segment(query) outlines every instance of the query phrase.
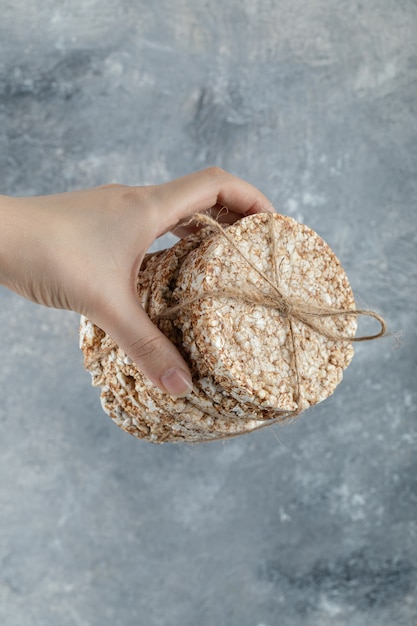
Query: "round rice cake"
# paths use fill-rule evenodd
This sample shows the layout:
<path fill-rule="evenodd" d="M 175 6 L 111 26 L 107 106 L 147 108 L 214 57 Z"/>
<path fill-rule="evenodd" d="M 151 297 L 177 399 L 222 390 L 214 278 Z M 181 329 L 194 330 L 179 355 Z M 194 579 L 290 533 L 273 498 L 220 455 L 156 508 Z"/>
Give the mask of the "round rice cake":
<path fill-rule="evenodd" d="M 174 441 L 196 442 L 241 435 L 290 417 L 331 394 L 354 353 L 350 343 L 330 340 L 295 319 L 291 323 L 275 309 L 228 298 L 198 296 L 234 286 L 244 291 L 248 282 L 259 291 L 268 294 L 271 287 L 240 256 L 221 234 L 205 230 L 181 240 L 170 249 L 146 256 L 137 280 L 138 298 L 150 317 L 183 354 L 190 366 L 194 385 L 193 393 L 185 398 L 173 398 L 155 387 L 103 331 L 82 317 L 79 340 L 94 384 L 102 386 L 102 406 L 118 426 L 135 436 L 155 442 Z M 280 292 L 290 301 L 299 300 L 310 305 L 354 309 L 354 301 L 347 278 L 331 250 L 313 231 L 289 218 L 277 215 L 273 216 L 273 227 L 279 253 L 275 260 L 277 273 L 271 272 L 272 260 L 271 252 L 265 242 L 269 235 L 266 214 L 243 219 L 227 230 L 243 253 L 274 281 L 278 278 Z M 324 326 L 333 333 L 354 336 L 357 321 L 352 317 L 325 319 Z M 168 308 L 189 298 L 195 301 L 180 310 L 174 320 L 160 315 Z"/>
<path fill-rule="evenodd" d="M 102 397 L 102 405 L 106 413 L 114 420 L 117 425 L 133 435 L 153 442 L 176 441 L 207 441 L 213 439 L 241 435 L 264 426 L 264 423 L 251 419 L 235 422 L 232 417 L 219 415 L 213 408 L 211 402 L 207 400 L 203 410 L 185 398 L 176 398 L 165 394 L 150 382 L 121 349 L 117 347 L 105 333 L 86 318 L 82 318 L 80 332 L 80 344 L 84 352 L 91 360 L 89 368 L 93 379 L 93 384 L 103 386 Z M 173 248 L 148 257 L 137 280 L 139 300 L 156 322 L 161 325 L 165 322 L 165 332 L 171 340 L 175 339 L 170 332 L 175 328 L 170 320 L 158 320 L 159 313 L 164 310 L 169 302 L 168 292 L 165 286 L 173 276 L 181 259 L 201 241 L 199 236 L 193 235 L 185 240 L 181 240 Z"/>
<path fill-rule="evenodd" d="M 154 443 L 163 443 L 167 441 L 173 442 L 188 441 L 196 441 L 201 438 L 193 432 L 185 431 L 178 427 L 177 422 L 172 418 L 168 416 L 160 424 L 150 427 L 122 409 L 119 399 L 117 397 L 108 386 L 104 386 L 102 390 L 100 398 L 102 407 L 105 413 L 110 416 L 116 425 L 130 434 L 138 438 L 144 439 Z"/>
<path fill-rule="evenodd" d="M 353 348 L 350 342 L 329 339 L 302 322 L 285 316 L 275 308 L 228 297 L 227 290 L 230 286 L 243 293 L 249 289 L 267 295 L 271 293 L 271 286 L 239 253 L 222 234 L 215 234 L 187 257 L 180 270 L 174 295 L 179 302 L 191 301 L 187 309 L 201 363 L 198 369 L 211 372 L 215 380 L 233 397 L 243 402 L 277 410 L 298 412 L 328 397 L 340 382 L 345 369 L 353 358 Z M 227 228 L 227 234 L 246 258 L 273 282 L 288 302 L 300 302 L 307 306 L 339 309 L 354 309 L 355 305 L 351 287 L 344 271 L 332 250 L 313 230 L 289 217 L 276 214 L 257 214 L 242 219 Z M 321 319 L 322 327 L 330 333 L 353 337 L 357 328 L 354 315 Z M 205 297 L 212 292 L 225 292 L 225 296 Z M 276 244 L 272 245 L 270 238 L 270 219 Z"/>
<path fill-rule="evenodd" d="M 182 336 L 182 347 L 187 354 L 193 377 L 193 394 L 188 397 L 190 402 L 205 411 L 215 410 L 217 414 L 240 420 L 248 419 L 255 420 L 269 420 L 282 421 L 291 417 L 291 413 L 280 411 L 275 408 L 263 407 L 248 403 L 239 398 L 233 396 L 217 382 L 202 360 L 196 343 L 192 326 L 186 310 L 181 310 L 175 322 L 181 330 Z"/>
<path fill-rule="evenodd" d="M 103 409 L 115 422 L 122 429 L 137 437 L 148 440 L 154 443 L 162 443 L 168 441 L 198 442 L 241 435 L 265 426 L 265 422 L 246 420 L 243 424 L 239 421 L 225 418 L 215 418 L 200 411 L 189 403 L 184 402 L 185 410 L 181 413 L 172 414 L 154 407 L 150 409 L 144 398 L 143 392 L 137 393 L 135 387 L 135 379 L 123 373 L 114 360 L 104 367 L 106 384 L 103 388 L 101 397 Z"/>
<path fill-rule="evenodd" d="M 178 348 L 186 359 L 191 370 L 193 382 L 193 392 L 185 399 L 177 399 L 163 393 L 143 376 L 140 382 L 143 394 L 152 398 L 159 407 L 177 413 L 184 413 L 184 407 L 190 404 L 215 418 L 224 417 L 228 419 L 238 419 L 242 421 L 241 428 L 245 428 L 243 421 L 264 420 L 276 419 L 282 415 L 274 409 L 266 409 L 243 403 L 238 399 L 234 398 L 215 381 L 208 371 L 201 372 L 199 368 L 200 364 L 196 357 L 196 347 L 194 342 L 189 339 L 192 329 L 187 323 L 186 310 L 180 312 L 174 320 L 160 316 L 176 302 L 171 297 L 182 265 L 193 251 L 198 254 L 201 246 L 205 246 L 211 231 L 207 228 L 202 230 L 179 241 L 161 257 L 153 280 L 148 311 L 150 318 Z M 252 431 L 253 425 L 249 423 L 248 428 Z"/>

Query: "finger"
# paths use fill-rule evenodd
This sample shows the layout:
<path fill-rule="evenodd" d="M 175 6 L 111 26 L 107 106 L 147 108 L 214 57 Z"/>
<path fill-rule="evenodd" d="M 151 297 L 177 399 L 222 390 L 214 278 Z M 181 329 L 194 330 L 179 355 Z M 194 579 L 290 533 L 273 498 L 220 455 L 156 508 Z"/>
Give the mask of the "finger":
<path fill-rule="evenodd" d="M 243 217 L 242 214 L 236 213 L 235 211 L 231 211 L 226 207 L 221 207 L 217 206 L 203 212 L 213 218 L 220 223 L 225 224 L 233 224 L 239 219 Z M 202 224 L 197 221 L 192 221 L 192 218 L 187 217 L 179 222 L 172 230 L 173 234 L 179 237 L 184 237 L 190 234 L 198 232 L 202 228 Z"/>
<path fill-rule="evenodd" d="M 221 224 L 233 224 L 244 216 L 234 211 L 229 210 L 228 207 L 222 207 L 217 205 L 203 212 L 213 218 Z M 178 237 L 184 237 L 190 234 L 193 234 L 199 231 L 203 226 L 198 220 L 193 221 L 192 217 L 187 217 L 182 220 L 172 229 L 172 233 Z M 246 214 L 250 216 L 250 213 Z"/>
<path fill-rule="evenodd" d="M 273 212 L 272 203 L 256 187 L 218 168 L 214 167 L 182 177 L 154 188 L 156 204 L 156 210 L 160 210 L 161 234 L 172 228 L 181 220 L 212 207 L 226 207 L 231 211 L 241 216 L 263 212 Z"/>
<path fill-rule="evenodd" d="M 163 391 L 176 397 L 188 395 L 192 389 L 192 381 L 188 366 L 175 347 L 151 321 L 142 307 L 132 294 L 122 296 L 118 300 L 113 292 L 112 303 L 116 301 L 118 305 L 107 305 L 107 312 L 96 317 L 96 322 L 126 353 L 136 364 L 149 380 Z M 102 318 L 100 325 L 98 317 Z"/>

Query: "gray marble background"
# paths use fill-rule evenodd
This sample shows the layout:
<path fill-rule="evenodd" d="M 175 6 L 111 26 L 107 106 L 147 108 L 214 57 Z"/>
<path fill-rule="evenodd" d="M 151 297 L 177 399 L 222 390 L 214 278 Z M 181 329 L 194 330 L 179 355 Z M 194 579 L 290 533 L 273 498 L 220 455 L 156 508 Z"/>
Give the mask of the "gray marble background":
<path fill-rule="evenodd" d="M 391 331 L 402 335 L 400 348 L 395 337 L 357 347 L 354 361 L 334 396 L 289 426 L 272 428 L 240 439 L 197 446 L 158 446 L 138 441 L 121 431 L 103 414 L 78 350 L 77 315 L 38 307 L 3 289 L 0 293 L 0 624 L 7 626 L 409 626 L 417 624 L 417 386 L 416 382 L 417 228 L 417 6 L 414 0 L 233 0 L 208 2 L 201 0 L 72 0 L 0 0 L 0 192 L 7 194 L 41 194 L 87 187 L 114 181 L 131 184 L 159 183 L 211 164 L 219 165 L 261 187 L 279 210 L 314 227 L 335 250 L 347 270 L 360 305 L 376 308 L 386 317 Z"/>

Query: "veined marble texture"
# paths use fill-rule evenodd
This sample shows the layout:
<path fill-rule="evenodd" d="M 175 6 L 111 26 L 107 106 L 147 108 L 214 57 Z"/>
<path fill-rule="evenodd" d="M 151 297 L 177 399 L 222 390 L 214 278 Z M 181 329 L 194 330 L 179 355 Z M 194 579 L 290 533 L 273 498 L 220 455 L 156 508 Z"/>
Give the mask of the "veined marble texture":
<path fill-rule="evenodd" d="M 198 446 L 153 446 L 128 436 L 103 417 L 78 348 L 78 314 L 40 308 L 0 288 L 0 625 L 21 626 L 409 626 L 417 623 L 417 266 L 417 63 L 417 6 L 414 0 L 353 0 L 235 0 L 207 2 L 200 0 L 123 0 L 22 1 L 0 0 L 0 194 L 22 195 L 52 193 L 109 183 L 156 184 L 210 165 L 218 165 L 258 186 L 273 202 L 277 210 L 309 225 L 329 243 L 347 271 L 358 306 L 375 309 L 386 317 L 392 337 L 359 346 L 337 394 L 291 425 L 262 430 L 248 437 Z M 175 237 L 168 235 L 153 248 L 170 246 Z"/>

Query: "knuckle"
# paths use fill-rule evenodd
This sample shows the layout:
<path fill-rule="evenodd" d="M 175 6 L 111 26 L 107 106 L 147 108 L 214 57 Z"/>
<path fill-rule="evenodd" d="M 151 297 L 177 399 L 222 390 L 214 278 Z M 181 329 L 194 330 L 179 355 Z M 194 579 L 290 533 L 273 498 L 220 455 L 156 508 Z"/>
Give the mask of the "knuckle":
<path fill-rule="evenodd" d="M 223 179 L 227 176 L 227 172 L 220 167 L 218 166 L 210 166 L 205 170 L 207 175 L 211 178 L 215 180 Z"/>
<path fill-rule="evenodd" d="M 165 352 L 165 348 L 162 340 L 157 336 L 152 336 L 138 339 L 128 347 L 127 352 L 130 357 L 136 362 L 141 362 L 145 360 L 161 361 Z"/>
<path fill-rule="evenodd" d="M 139 201 L 139 190 L 137 187 L 129 186 L 123 186 L 120 190 L 122 203 L 128 206 L 137 205 Z"/>
<path fill-rule="evenodd" d="M 127 204 L 132 202 L 132 192 L 132 188 L 126 185 L 115 183 L 111 183 L 97 188 L 103 193 L 104 205 L 112 211 L 118 212 L 121 208 Z"/>
<path fill-rule="evenodd" d="M 104 185 L 98 188 L 106 193 L 112 204 L 121 207 L 135 203 L 137 203 L 140 197 L 140 188 L 123 184 L 115 183 Z"/>
<path fill-rule="evenodd" d="M 119 189 L 124 187 L 124 185 L 117 183 L 108 183 L 110 184 L 106 184 L 99 187 L 101 189 Z"/>

